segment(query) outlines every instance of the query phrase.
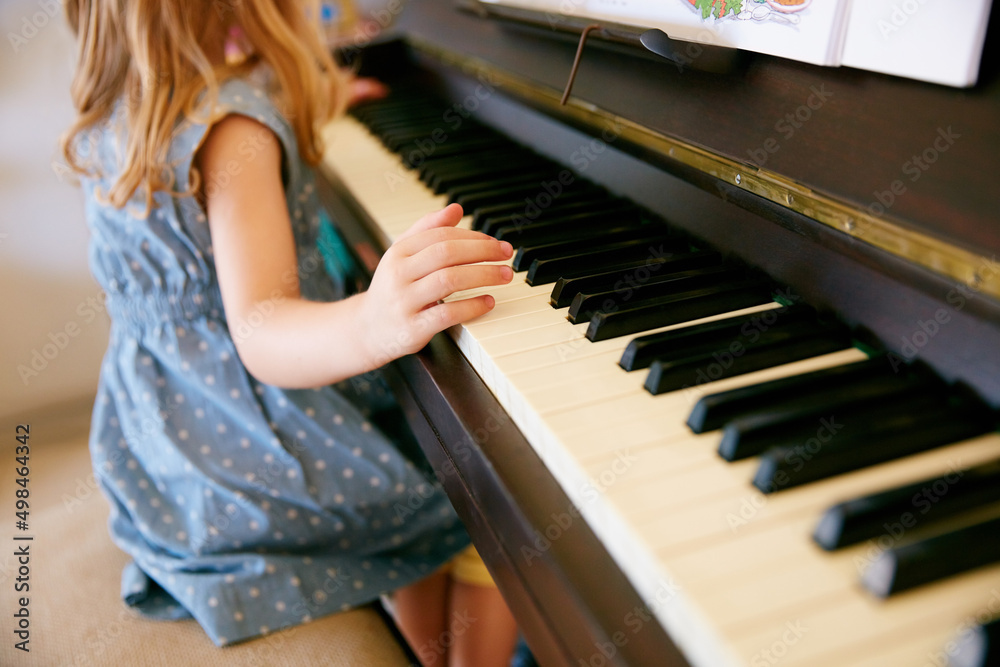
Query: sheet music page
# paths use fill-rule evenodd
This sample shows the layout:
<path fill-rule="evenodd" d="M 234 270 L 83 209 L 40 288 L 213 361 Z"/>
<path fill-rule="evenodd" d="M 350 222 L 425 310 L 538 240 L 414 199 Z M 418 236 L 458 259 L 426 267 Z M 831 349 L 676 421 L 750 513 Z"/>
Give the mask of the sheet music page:
<path fill-rule="evenodd" d="M 790 58 L 821 65 L 839 65 L 849 0 L 483 0 L 532 9 L 550 14 L 550 21 L 557 21 L 560 14 L 583 17 L 663 30 L 670 38 L 742 49 Z"/>
<path fill-rule="evenodd" d="M 842 61 L 843 65 L 954 86 L 970 86 L 976 83 L 992 0 L 860 0 L 854 3 L 850 17 Z"/>

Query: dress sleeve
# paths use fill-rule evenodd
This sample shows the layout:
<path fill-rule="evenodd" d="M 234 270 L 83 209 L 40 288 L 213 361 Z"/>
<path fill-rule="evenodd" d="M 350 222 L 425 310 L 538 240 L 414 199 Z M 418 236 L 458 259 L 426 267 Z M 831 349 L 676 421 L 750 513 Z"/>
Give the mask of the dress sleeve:
<path fill-rule="evenodd" d="M 219 87 L 216 103 L 210 112 L 206 109 L 205 118 L 183 120 L 178 129 L 178 138 L 171 144 L 175 154 L 171 156 L 176 170 L 178 189 L 184 190 L 190 182 L 191 169 L 195 155 L 203 143 L 211 126 L 228 115 L 238 114 L 257 121 L 272 131 L 279 139 L 282 150 L 282 176 L 286 189 L 290 183 L 299 181 L 301 167 L 297 142 L 294 130 L 272 101 L 263 87 L 242 78 L 233 78 L 222 83 Z M 202 174 L 203 188 L 217 181 L 226 179 L 224 174 Z M 240 153 L 250 160 L 257 150 L 252 141 L 248 141 L 246 146 L 240 146 Z"/>

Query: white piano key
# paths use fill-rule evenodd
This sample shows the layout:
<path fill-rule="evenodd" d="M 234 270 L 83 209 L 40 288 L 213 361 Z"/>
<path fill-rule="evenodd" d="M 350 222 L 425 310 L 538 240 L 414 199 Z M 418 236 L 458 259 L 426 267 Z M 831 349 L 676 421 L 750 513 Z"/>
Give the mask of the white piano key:
<path fill-rule="evenodd" d="M 654 397 L 641 387 L 645 378 L 644 371 L 636 372 L 637 382 L 634 394 L 611 400 L 593 408 L 595 414 L 590 418 L 597 424 L 618 423 L 624 420 L 646 420 L 665 429 L 670 429 L 685 422 L 690 411 L 701 395 L 757 383 L 863 359 L 865 355 L 858 350 L 849 349 L 756 372 L 688 388 L 680 391 Z M 554 429 L 567 441 L 573 441 L 582 434 L 581 415 L 570 411 L 553 415 L 550 419 Z"/>
<path fill-rule="evenodd" d="M 505 375 L 512 378 L 520 373 L 535 370 L 544 373 L 545 369 L 556 370 L 573 361 L 600 354 L 609 349 L 618 350 L 620 354 L 633 336 L 618 337 L 594 343 L 584 337 L 585 330 L 567 322 L 566 337 L 549 347 L 535 348 L 512 355 L 506 355 L 496 360 L 498 367 L 502 369 Z M 650 334 L 675 329 L 688 324 L 698 324 L 715 320 L 728 316 L 740 315 L 777 307 L 777 304 L 766 304 L 734 312 L 706 318 L 682 325 L 672 325 L 651 330 L 643 333 Z M 534 386 L 532 380 L 517 380 L 523 382 L 529 387 Z M 568 308 L 559 310 L 564 318 Z"/>
<path fill-rule="evenodd" d="M 1000 566 L 991 566 L 918 589 L 909 594 L 885 601 L 870 598 L 862 591 L 837 598 L 835 603 L 824 605 L 805 603 L 788 613 L 808 629 L 808 640 L 799 643 L 794 654 L 789 650 L 785 665 L 849 664 L 841 656 L 854 652 L 851 645 L 873 650 L 891 640 L 908 641 L 927 627 L 956 627 L 971 613 L 987 608 L 1000 580 Z M 762 646 L 773 640 L 778 624 L 768 619 L 751 631 L 735 635 L 732 640 L 736 650 L 749 659 Z M 782 589 L 770 593 L 782 594 Z"/>
<path fill-rule="evenodd" d="M 496 313 L 498 317 L 508 316 L 507 307 L 500 305 L 510 301 L 515 301 L 525 299 L 544 301 L 547 307 L 547 291 L 542 295 L 545 299 L 538 299 L 540 292 L 540 288 L 527 285 L 515 275 L 511 282 L 506 285 L 484 287 L 457 292 L 446 300 L 463 298 L 485 294 L 494 295 L 497 305 L 491 313 Z M 538 309 L 541 310 L 541 304 L 538 304 Z"/>
<path fill-rule="evenodd" d="M 908 630 L 900 642 L 880 641 L 877 646 L 863 648 L 858 655 L 851 655 L 846 651 L 837 652 L 850 661 L 839 664 L 849 664 L 853 667 L 884 667 L 890 665 L 939 666 L 947 664 L 949 654 L 945 648 L 956 639 L 954 628 L 943 629 L 941 622 L 928 623 L 917 631 Z M 950 654 L 954 655 L 956 647 L 951 644 Z"/>
<path fill-rule="evenodd" d="M 698 540 L 735 540 L 737 535 L 755 531 L 761 526 L 805 512 L 815 522 L 825 508 L 838 502 L 889 487 L 899 486 L 959 468 L 965 468 L 995 458 L 1000 448 L 1000 438 L 990 435 L 875 466 L 765 496 L 749 485 L 749 480 L 732 495 L 721 498 L 718 502 L 694 508 L 685 515 L 657 516 L 647 523 L 650 532 L 660 536 L 650 544 L 665 556 L 671 550 L 682 551 Z M 676 450 L 695 442 L 673 443 Z M 745 510 L 743 500 L 749 500 L 752 510 Z"/>

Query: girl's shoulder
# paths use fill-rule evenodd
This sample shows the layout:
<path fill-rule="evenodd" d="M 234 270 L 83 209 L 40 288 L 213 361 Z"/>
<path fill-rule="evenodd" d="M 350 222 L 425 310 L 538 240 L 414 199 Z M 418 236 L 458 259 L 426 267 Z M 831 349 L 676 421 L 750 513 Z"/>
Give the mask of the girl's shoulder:
<path fill-rule="evenodd" d="M 298 172 L 299 152 L 294 129 L 269 92 L 267 78 L 254 71 L 249 75 L 228 78 L 220 83 L 213 100 L 202 101 L 195 105 L 194 111 L 180 122 L 170 148 L 170 162 L 178 167 L 178 182 L 187 182 L 192 158 L 204 142 L 212 126 L 227 116 L 235 114 L 241 115 L 256 121 L 272 132 L 279 139 L 285 158 L 285 169 Z M 246 139 L 245 153 L 249 155 L 254 152 L 257 138 L 251 136 Z"/>
<path fill-rule="evenodd" d="M 246 76 L 228 78 L 220 84 L 213 116 L 221 114 L 237 113 L 249 116 L 266 125 L 272 125 L 277 124 L 284 128 L 290 128 L 288 120 L 278 107 L 271 95 L 266 81 L 263 77 Z"/>
<path fill-rule="evenodd" d="M 266 78 L 254 72 L 248 75 L 226 78 L 218 86 L 213 99 L 205 100 L 205 95 L 195 104 L 193 112 L 182 120 L 180 129 L 181 133 L 188 131 L 203 133 L 215 123 L 228 115 L 235 114 L 243 115 L 255 120 L 276 132 L 283 141 L 287 137 L 294 141 L 294 133 L 287 117 L 283 114 L 270 94 Z"/>

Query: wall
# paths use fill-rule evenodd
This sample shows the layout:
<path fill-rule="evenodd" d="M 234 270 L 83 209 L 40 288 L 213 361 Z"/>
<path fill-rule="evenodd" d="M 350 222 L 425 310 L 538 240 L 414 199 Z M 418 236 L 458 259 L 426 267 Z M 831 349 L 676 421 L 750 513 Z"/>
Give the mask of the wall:
<path fill-rule="evenodd" d="M 73 118 L 69 92 L 74 49 L 72 37 L 64 21 L 62 4 L 54 0 L 6 0 L 0 4 L 0 129 L 0 299 L 0 421 L 17 420 L 21 414 L 93 395 L 99 366 L 107 341 L 107 317 L 87 304 L 100 302 L 101 294 L 87 267 L 87 237 L 80 192 L 54 170 L 58 137 Z"/>

